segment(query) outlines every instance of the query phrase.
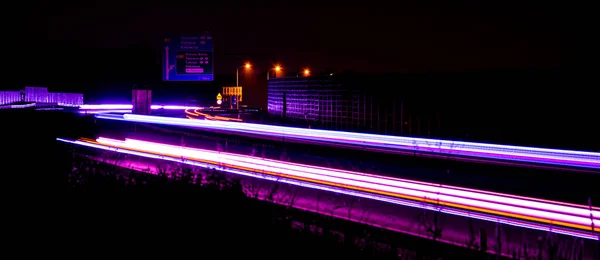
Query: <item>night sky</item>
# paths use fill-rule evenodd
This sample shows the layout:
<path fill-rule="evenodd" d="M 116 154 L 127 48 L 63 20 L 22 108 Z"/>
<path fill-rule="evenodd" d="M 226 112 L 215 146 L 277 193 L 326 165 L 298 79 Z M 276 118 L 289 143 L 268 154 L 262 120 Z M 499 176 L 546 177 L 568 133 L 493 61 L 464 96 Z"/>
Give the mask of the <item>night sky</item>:
<path fill-rule="evenodd" d="M 103 49 L 147 48 L 153 50 L 160 48 L 160 40 L 165 34 L 194 33 L 210 30 L 215 36 L 216 72 L 226 73 L 247 58 L 259 63 L 279 60 L 285 68 L 296 70 L 307 65 L 314 70 L 328 69 L 367 72 L 404 72 L 480 70 L 485 69 L 570 68 L 581 64 L 578 30 L 573 30 L 573 17 L 562 7 L 519 2 L 514 4 L 504 1 L 495 3 L 476 1 L 448 3 L 424 4 L 420 5 L 395 3 L 394 6 L 376 7 L 276 7 L 201 8 L 199 3 L 180 8 L 133 8 L 134 4 L 91 4 L 86 8 L 66 8 L 49 3 L 34 3 L 24 9 L 21 19 L 21 47 L 35 52 L 57 50 L 76 52 Z M 82 56 L 65 54 L 72 62 L 81 63 Z M 147 59 L 159 61 L 159 56 Z"/>
<path fill-rule="evenodd" d="M 251 75 L 242 75 L 246 103 L 264 105 L 266 101 L 266 84 L 263 73 L 278 61 L 289 76 L 306 66 L 315 72 L 324 70 L 375 73 L 432 74 L 447 73 L 459 75 L 450 81 L 445 78 L 438 80 L 413 80 L 410 84 L 401 78 L 387 86 L 372 86 L 376 89 L 405 93 L 409 89 L 417 89 L 425 94 L 413 101 L 444 112 L 460 106 L 456 113 L 463 116 L 469 112 L 474 117 L 464 117 L 463 121 L 478 122 L 481 112 L 489 115 L 490 127 L 517 128 L 516 118 L 531 125 L 544 124 L 553 129 L 557 126 L 579 134 L 578 124 L 588 125 L 582 129 L 591 133 L 598 128 L 595 119 L 597 94 L 593 86 L 596 64 L 592 56 L 595 51 L 592 17 L 587 7 L 538 1 L 439 1 L 412 5 L 400 0 L 386 6 L 363 1 L 361 6 L 307 2 L 291 7 L 281 3 L 263 4 L 252 1 L 219 3 L 220 7 L 214 7 L 216 1 L 136 3 L 109 1 L 87 1 L 78 5 L 41 1 L 22 3 L 20 8 L 13 9 L 15 18 L 4 17 L 6 31 L 14 41 L 4 41 L 15 48 L 4 55 L 12 61 L 5 71 L 10 82 L 0 88 L 19 89 L 26 85 L 48 86 L 55 91 L 83 92 L 89 102 L 103 102 L 106 97 L 127 103 L 132 85 L 147 86 L 155 91 L 155 100 L 165 101 L 168 95 L 175 93 L 175 98 L 199 96 L 211 102 L 221 86 L 235 84 L 235 68 L 248 60 L 255 64 Z M 216 80 L 211 83 L 166 83 L 161 81 L 161 39 L 167 34 L 195 34 L 210 30 L 214 37 Z"/>
<path fill-rule="evenodd" d="M 272 67 L 275 62 L 281 63 L 286 73 L 295 75 L 301 68 L 308 67 L 313 71 L 331 70 L 336 72 L 349 71 L 372 73 L 395 72 L 400 73 L 498 71 L 547 71 L 551 75 L 567 72 L 566 79 L 571 89 L 588 84 L 572 82 L 586 76 L 591 70 L 591 24 L 581 10 L 574 7 L 529 1 L 459 1 L 416 4 L 396 3 L 386 6 L 372 6 L 316 5 L 306 2 L 305 6 L 286 7 L 281 4 L 262 4 L 254 2 L 219 2 L 221 7 L 202 7 L 213 2 L 166 3 L 180 8 L 141 8 L 142 4 L 105 1 L 92 1 L 81 4 L 87 6 L 75 8 L 73 4 L 40 3 L 28 2 L 18 10 L 20 24 L 11 42 L 18 51 L 7 53 L 18 65 L 9 67 L 13 88 L 27 84 L 48 85 L 80 91 L 82 85 L 99 85 L 101 90 L 122 88 L 120 84 L 129 89 L 132 84 L 149 85 L 156 89 L 170 84 L 161 82 L 161 40 L 167 34 L 192 34 L 210 30 L 214 36 L 215 66 L 216 79 L 213 88 L 234 83 L 235 68 L 248 60 L 254 64 L 254 76 L 243 85 L 265 85 L 257 75 Z M 526 88 L 554 91 L 554 87 L 544 82 L 532 86 L 528 81 Z M 505 87 L 523 90 L 520 79 L 514 79 L 515 84 Z M 264 88 L 252 86 L 264 96 Z M 504 78 L 511 76 L 505 72 Z"/>

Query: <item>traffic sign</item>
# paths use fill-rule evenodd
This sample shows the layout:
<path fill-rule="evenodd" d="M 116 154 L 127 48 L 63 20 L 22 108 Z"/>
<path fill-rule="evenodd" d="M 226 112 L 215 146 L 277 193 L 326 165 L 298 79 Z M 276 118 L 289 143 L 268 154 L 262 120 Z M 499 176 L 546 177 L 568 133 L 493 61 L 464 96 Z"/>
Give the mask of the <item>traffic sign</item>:
<path fill-rule="evenodd" d="M 214 79 L 213 52 L 212 35 L 207 34 L 201 35 L 173 36 L 166 37 L 163 41 L 164 50 L 163 51 L 163 81 L 211 81 Z"/>

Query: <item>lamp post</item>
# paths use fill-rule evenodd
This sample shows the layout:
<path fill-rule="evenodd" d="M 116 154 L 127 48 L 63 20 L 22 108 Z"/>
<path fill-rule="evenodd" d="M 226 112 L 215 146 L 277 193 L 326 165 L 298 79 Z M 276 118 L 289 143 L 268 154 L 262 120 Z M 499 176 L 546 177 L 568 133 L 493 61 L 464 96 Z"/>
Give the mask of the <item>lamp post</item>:
<path fill-rule="evenodd" d="M 239 69 L 240 67 L 244 67 L 245 69 L 249 69 L 251 68 L 251 64 L 249 63 L 245 63 L 245 65 L 237 67 L 236 70 L 236 87 L 240 86 L 239 85 Z"/>
<path fill-rule="evenodd" d="M 248 70 L 251 69 L 251 64 L 248 62 L 241 66 L 236 67 L 236 90 L 239 86 L 239 68 L 242 67 Z M 239 109 L 239 101 L 237 95 L 236 98 L 236 109 Z"/>
<path fill-rule="evenodd" d="M 270 77 L 269 75 L 271 70 L 275 70 L 275 73 L 276 73 L 282 70 L 281 66 L 279 65 L 277 65 L 273 68 L 268 70 L 267 73 L 267 79 L 268 81 Z M 275 77 L 276 77 L 277 74 L 275 74 Z"/>

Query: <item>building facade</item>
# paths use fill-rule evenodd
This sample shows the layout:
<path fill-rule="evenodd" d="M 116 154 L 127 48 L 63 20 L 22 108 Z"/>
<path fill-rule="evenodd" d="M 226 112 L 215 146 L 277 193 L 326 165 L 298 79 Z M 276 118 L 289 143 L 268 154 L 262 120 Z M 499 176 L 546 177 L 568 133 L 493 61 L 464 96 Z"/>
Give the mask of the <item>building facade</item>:
<path fill-rule="evenodd" d="M 26 102 L 43 103 L 56 104 L 62 106 L 71 106 L 75 107 L 78 106 L 83 105 L 84 101 L 83 94 L 75 93 L 62 93 L 48 92 L 48 88 L 42 87 L 33 87 L 27 86 L 24 90 L 16 91 L 0 91 L 0 105 L 1 105 L 19 102 Z"/>
<path fill-rule="evenodd" d="M 303 121 L 310 123 L 338 128 L 347 128 L 358 127 L 364 123 L 365 116 L 363 112 L 364 105 L 363 96 L 359 91 L 348 88 L 338 80 L 331 77 L 325 77 L 321 78 L 280 78 L 270 79 L 268 83 L 268 110 L 269 114 L 275 116 L 294 121 Z"/>
<path fill-rule="evenodd" d="M 379 77 L 349 76 L 304 77 L 274 78 L 268 81 L 268 112 L 270 116 L 283 119 L 284 121 L 326 129 L 356 131 L 389 134 L 421 136 L 434 136 L 439 134 L 440 122 L 439 114 L 426 112 L 417 106 L 413 106 L 404 101 L 404 97 L 384 91 L 376 89 L 384 89 L 390 81 Z"/>

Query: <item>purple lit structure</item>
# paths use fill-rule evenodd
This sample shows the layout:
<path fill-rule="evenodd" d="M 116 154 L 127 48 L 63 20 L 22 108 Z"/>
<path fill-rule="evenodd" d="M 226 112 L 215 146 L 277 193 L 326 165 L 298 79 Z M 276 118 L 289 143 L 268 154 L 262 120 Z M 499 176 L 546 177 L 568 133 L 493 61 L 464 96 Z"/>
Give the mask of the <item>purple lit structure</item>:
<path fill-rule="evenodd" d="M 83 105 L 84 101 L 83 94 L 73 93 L 62 93 L 48 92 L 48 88 L 42 87 L 33 87 L 27 86 L 24 90 L 18 91 L 0 91 L 0 105 L 8 104 L 18 102 L 44 103 L 47 104 L 56 104 L 62 106 L 71 106 L 73 107 Z"/>
<path fill-rule="evenodd" d="M 21 91 L 0 91 L 0 105 L 7 104 L 9 104 L 23 101 L 25 101 L 21 99 Z"/>

